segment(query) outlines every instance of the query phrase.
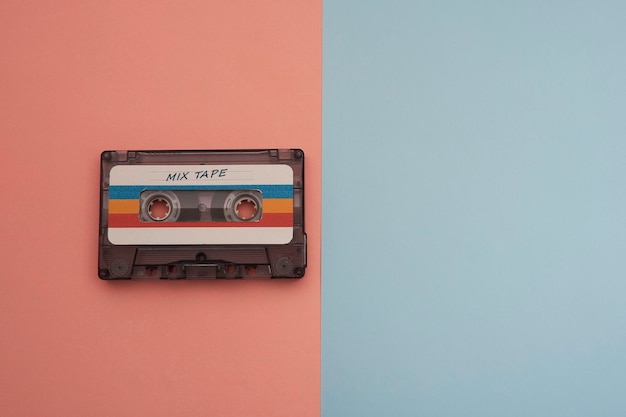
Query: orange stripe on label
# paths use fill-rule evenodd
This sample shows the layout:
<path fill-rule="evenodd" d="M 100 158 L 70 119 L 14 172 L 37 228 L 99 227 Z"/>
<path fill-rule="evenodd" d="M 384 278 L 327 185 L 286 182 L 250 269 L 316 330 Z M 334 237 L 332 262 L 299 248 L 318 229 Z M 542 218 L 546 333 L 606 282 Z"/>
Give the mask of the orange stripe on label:
<path fill-rule="evenodd" d="M 139 214 L 139 200 L 109 200 L 109 214 Z"/>
<path fill-rule="evenodd" d="M 293 199 L 263 199 L 263 213 L 293 213 Z M 114 214 L 139 214 L 139 200 L 109 200 L 109 213 Z"/>
<path fill-rule="evenodd" d="M 293 213 L 293 200 L 286 198 L 284 199 L 263 199 L 263 213 Z"/>

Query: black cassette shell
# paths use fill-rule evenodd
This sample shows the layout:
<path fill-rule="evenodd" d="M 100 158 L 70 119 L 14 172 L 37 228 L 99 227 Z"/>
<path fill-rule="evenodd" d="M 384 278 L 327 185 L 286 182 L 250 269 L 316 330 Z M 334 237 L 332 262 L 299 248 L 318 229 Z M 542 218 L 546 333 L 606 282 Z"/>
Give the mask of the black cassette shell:
<path fill-rule="evenodd" d="M 100 214 L 98 274 L 101 279 L 217 279 L 276 278 L 301 278 L 306 270 L 306 234 L 304 228 L 304 152 L 299 149 L 258 149 L 253 150 L 163 151 L 104 151 L 101 156 Z"/>

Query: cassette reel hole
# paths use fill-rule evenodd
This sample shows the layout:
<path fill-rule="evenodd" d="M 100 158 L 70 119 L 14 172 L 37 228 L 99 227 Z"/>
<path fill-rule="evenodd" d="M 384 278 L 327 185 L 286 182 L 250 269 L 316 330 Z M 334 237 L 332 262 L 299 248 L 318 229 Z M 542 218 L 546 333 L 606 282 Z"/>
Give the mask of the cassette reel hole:
<path fill-rule="evenodd" d="M 257 215 L 258 207 L 256 202 L 250 198 L 241 198 L 235 205 L 235 213 L 238 218 L 242 220 L 250 220 L 252 219 Z"/>
<path fill-rule="evenodd" d="M 170 215 L 171 211 L 171 206 L 168 200 L 164 198 L 160 197 L 156 197 L 150 201 L 148 205 L 148 214 L 152 220 L 158 221 L 162 221 L 166 219 Z"/>

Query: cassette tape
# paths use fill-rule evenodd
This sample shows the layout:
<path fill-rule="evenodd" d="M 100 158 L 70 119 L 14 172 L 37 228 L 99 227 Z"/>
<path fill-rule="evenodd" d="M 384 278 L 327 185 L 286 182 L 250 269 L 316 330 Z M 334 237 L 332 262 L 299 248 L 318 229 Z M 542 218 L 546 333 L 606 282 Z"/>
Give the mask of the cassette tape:
<path fill-rule="evenodd" d="M 99 255 L 99 277 L 103 279 L 134 279 L 141 278 L 174 279 L 301 278 L 306 269 L 306 235 L 304 229 L 304 152 L 299 149 L 266 149 L 261 150 L 205 151 L 104 151 L 101 156 Z"/>

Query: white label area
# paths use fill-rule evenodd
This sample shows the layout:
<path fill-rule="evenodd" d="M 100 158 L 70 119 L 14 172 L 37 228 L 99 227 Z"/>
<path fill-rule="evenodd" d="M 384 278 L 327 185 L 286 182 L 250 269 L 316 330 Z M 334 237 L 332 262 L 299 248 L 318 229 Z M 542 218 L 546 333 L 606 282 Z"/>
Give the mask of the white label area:
<path fill-rule="evenodd" d="M 108 240 L 115 245 L 126 245 L 149 244 L 154 245 L 177 244 L 189 244 L 193 245 L 214 244 L 287 244 L 293 239 L 293 229 L 289 227 L 240 228 L 226 227 L 222 228 L 218 227 L 204 228 L 200 227 L 192 228 L 108 228 Z"/>
<path fill-rule="evenodd" d="M 160 165 L 118 165 L 111 168 L 109 178 L 109 191 L 108 236 L 110 243 L 118 245 L 148 245 L 253 244 L 288 244 L 293 239 L 293 169 L 287 164 L 218 165 Z M 197 222 L 148 222 L 140 219 L 141 202 L 140 197 L 145 190 L 155 191 L 189 192 L 185 209 L 194 210 L 204 204 L 194 200 L 194 192 L 203 193 L 214 190 L 247 190 L 254 190 L 262 196 L 263 209 L 261 220 L 246 224 L 227 222 L 216 224 Z M 233 200 L 227 206 L 210 209 L 234 210 Z"/>
<path fill-rule="evenodd" d="M 164 185 L 249 185 L 264 184 L 268 185 L 283 184 L 293 184 L 293 171 L 290 166 L 282 164 L 267 164 L 265 165 L 116 165 L 110 171 L 110 185 L 141 185 L 145 186 Z"/>

